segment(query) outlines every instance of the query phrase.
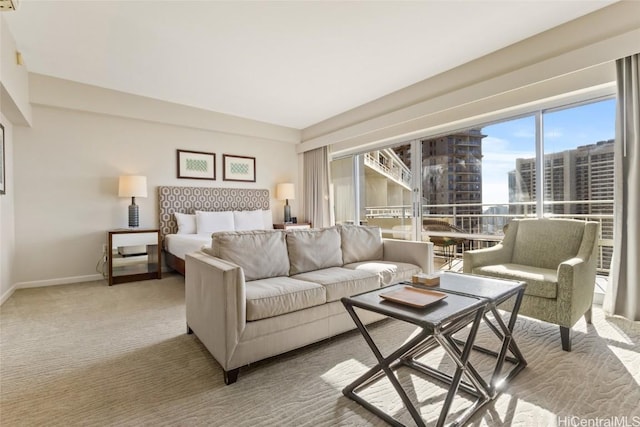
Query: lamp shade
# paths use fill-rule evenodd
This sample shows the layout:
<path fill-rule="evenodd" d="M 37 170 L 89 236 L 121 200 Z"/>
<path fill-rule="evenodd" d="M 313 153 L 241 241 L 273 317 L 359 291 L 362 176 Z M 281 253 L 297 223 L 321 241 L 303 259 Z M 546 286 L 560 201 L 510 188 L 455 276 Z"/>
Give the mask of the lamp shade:
<path fill-rule="evenodd" d="M 147 197 L 147 180 L 145 176 L 119 176 L 119 189 L 118 193 L 119 197 Z"/>
<path fill-rule="evenodd" d="M 276 198 L 279 200 L 288 200 L 295 199 L 295 191 L 293 183 L 281 183 L 277 184 L 276 193 Z"/>

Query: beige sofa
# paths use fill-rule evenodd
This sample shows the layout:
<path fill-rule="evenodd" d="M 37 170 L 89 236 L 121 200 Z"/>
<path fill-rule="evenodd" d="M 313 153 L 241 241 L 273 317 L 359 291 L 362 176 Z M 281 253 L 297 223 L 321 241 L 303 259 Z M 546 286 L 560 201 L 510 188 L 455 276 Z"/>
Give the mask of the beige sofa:
<path fill-rule="evenodd" d="M 569 219 L 515 219 L 510 222 L 502 242 L 494 247 L 464 252 L 464 272 L 469 273 L 524 281 L 527 283 L 519 314 L 559 325 L 562 345 L 565 351 L 571 351 L 571 328 L 584 315 L 587 323 L 591 323 L 591 309 L 595 286 L 599 224 Z M 500 308 L 510 308 L 505 304 Z"/>
<path fill-rule="evenodd" d="M 240 368 L 250 363 L 313 343 L 355 328 L 354 323 L 342 306 L 341 298 L 410 279 L 413 274 L 420 272 L 431 273 L 433 268 L 433 247 L 431 243 L 383 239 L 379 227 L 340 226 L 332 228 L 289 231 L 269 230 L 213 233 L 212 238 L 212 249 L 186 254 L 186 303 L 187 331 L 196 335 L 223 368 L 226 385 L 235 382 Z M 362 313 L 363 320 L 368 323 L 384 318 L 373 313 Z"/>

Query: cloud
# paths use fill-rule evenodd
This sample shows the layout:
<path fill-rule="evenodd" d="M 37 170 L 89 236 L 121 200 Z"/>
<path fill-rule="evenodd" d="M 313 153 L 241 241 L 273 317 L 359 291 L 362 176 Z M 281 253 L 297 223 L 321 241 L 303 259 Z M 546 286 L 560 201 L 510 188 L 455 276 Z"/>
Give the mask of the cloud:
<path fill-rule="evenodd" d="M 520 138 L 534 139 L 535 137 L 535 131 L 527 129 L 521 129 L 514 131 L 512 134 L 513 137 Z"/>
<path fill-rule="evenodd" d="M 548 129 L 550 130 L 545 130 L 544 135 L 545 139 L 558 139 L 563 137 L 564 136 L 564 132 L 560 129 Z"/>

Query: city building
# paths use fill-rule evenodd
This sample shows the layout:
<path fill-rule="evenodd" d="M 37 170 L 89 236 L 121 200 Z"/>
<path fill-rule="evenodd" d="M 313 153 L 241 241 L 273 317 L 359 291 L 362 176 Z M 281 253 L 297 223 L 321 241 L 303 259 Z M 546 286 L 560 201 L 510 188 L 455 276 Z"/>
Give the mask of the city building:
<path fill-rule="evenodd" d="M 601 220 L 602 239 L 613 240 L 613 221 L 610 217 L 613 212 L 614 172 L 614 140 L 606 140 L 564 151 L 545 154 L 545 186 L 544 191 L 545 213 L 556 215 L 566 215 L 576 217 L 583 215 L 604 215 Z M 509 173 L 509 214 L 520 215 L 533 212 L 534 205 L 530 203 L 536 200 L 536 181 L 535 158 L 520 159 L 516 159 L 516 168 Z M 609 267 L 611 255 L 611 247 L 603 247 L 603 266 Z"/>
<path fill-rule="evenodd" d="M 470 129 L 444 136 L 422 140 L 422 160 L 423 170 L 422 185 L 423 203 L 425 207 L 424 215 L 428 217 L 443 215 L 448 216 L 482 214 L 482 140 L 485 136 L 480 129 Z M 453 224 L 470 231 L 478 230 L 479 219 L 463 223 L 458 220 Z"/>

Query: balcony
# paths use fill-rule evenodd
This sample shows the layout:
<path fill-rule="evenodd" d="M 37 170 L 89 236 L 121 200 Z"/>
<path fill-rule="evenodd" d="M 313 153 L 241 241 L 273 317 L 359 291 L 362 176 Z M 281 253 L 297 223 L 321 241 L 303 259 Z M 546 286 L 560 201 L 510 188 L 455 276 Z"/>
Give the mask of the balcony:
<path fill-rule="evenodd" d="M 392 149 L 385 149 L 383 150 L 370 152 L 365 154 L 364 159 L 364 164 L 376 172 L 402 186 L 407 189 L 411 190 L 411 171 Z"/>
<path fill-rule="evenodd" d="M 469 243 L 456 246 L 453 255 L 461 267 L 462 252 L 466 250 L 492 246 L 501 241 L 504 235 L 503 228 L 513 218 L 535 218 L 535 202 L 522 202 L 494 205 L 473 203 L 422 205 L 423 220 L 438 220 L 445 221 L 462 229 L 465 232 L 449 232 L 423 231 L 422 240 L 428 240 L 430 236 L 461 238 Z M 598 259 L 597 272 L 602 275 L 608 275 L 613 247 L 613 213 L 546 213 L 548 209 L 569 212 L 588 207 L 613 212 L 613 200 L 580 200 L 574 201 L 544 202 L 545 217 L 569 218 L 599 222 L 600 226 L 600 233 L 598 245 Z M 367 224 L 381 226 L 384 237 L 411 239 L 412 233 L 410 225 L 412 210 L 410 205 L 365 207 Z M 436 248 L 437 255 L 442 248 Z"/>

